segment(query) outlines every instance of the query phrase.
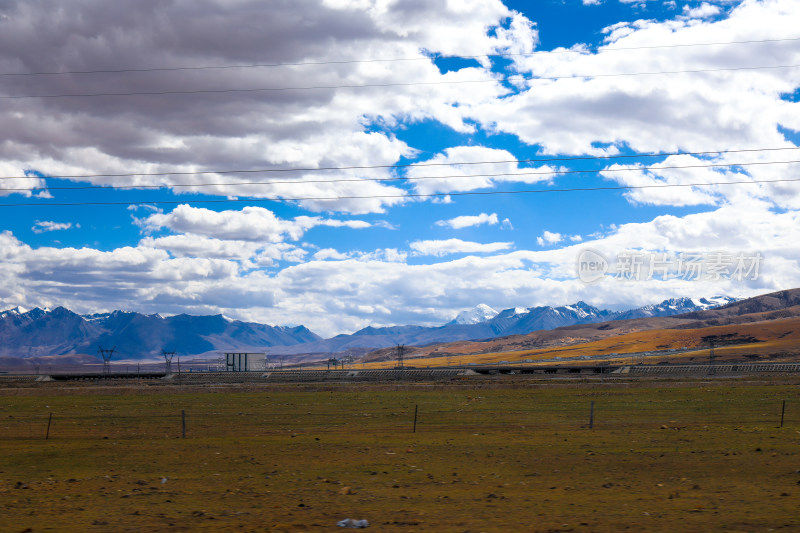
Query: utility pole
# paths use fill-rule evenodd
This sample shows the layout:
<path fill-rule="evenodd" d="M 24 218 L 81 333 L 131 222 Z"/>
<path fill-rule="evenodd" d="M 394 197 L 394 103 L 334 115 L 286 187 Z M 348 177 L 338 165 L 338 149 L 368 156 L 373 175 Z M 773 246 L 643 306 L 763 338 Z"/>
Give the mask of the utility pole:
<path fill-rule="evenodd" d="M 354 359 L 355 358 L 351 355 L 345 355 L 342 359 L 342 369 L 346 368 L 345 367 L 345 364 L 348 364 L 352 366 Z"/>
<path fill-rule="evenodd" d="M 715 360 L 714 345 L 714 341 L 710 340 L 709 363 L 709 375 L 715 374 L 716 369 L 715 368 Z"/>

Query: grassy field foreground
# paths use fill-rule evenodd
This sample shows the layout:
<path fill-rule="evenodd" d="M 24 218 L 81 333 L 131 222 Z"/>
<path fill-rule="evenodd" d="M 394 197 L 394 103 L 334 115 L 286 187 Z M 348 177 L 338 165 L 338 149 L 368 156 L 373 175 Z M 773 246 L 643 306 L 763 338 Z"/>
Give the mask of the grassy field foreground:
<path fill-rule="evenodd" d="M 336 530 L 336 522 L 345 518 L 366 519 L 376 531 L 800 531 L 800 390 L 796 379 L 765 382 L 747 381 L 542 383 L 509 381 L 397 387 L 365 386 L 184 390 L 168 387 L 71 387 L 0 389 L 0 531 L 273 531 Z M 181 410 L 186 412 L 186 438 L 181 438 Z M 783 401 L 787 401 L 784 427 L 778 429 Z M 53 413 L 49 439 L 45 440 L 49 414 Z M 587 426 L 594 401 L 594 428 Z M 413 430 L 415 408 L 419 410 L 415 434 Z"/>

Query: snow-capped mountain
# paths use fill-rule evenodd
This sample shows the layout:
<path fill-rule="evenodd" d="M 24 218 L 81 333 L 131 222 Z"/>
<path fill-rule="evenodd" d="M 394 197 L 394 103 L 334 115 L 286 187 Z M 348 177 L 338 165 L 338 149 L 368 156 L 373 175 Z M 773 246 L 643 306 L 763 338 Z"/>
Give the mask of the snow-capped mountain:
<path fill-rule="evenodd" d="M 525 309 L 517 307 L 504 310 L 488 322 L 504 335 L 523 334 L 538 330 L 546 330 L 568 325 L 612 320 L 614 316 L 613 312 L 596 308 L 581 301 L 571 305 L 557 307 L 545 306 L 533 307 Z"/>
<path fill-rule="evenodd" d="M 27 312 L 27 310 L 23 308 L 19 307 L 15 307 L 15 308 L 0 312 L 0 318 L 4 318 L 8 316 L 17 316 Z"/>
<path fill-rule="evenodd" d="M 647 305 L 639 308 L 619 313 L 615 318 L 617 320 L 663 316 L 669 316 L 719 307 L 737 301 L 736 297 L 716 296 L 709 298 L 674 298 L 665 300 L 658 304 Z"/>
<path fill-rule="evenodd" d="M 494 330 L 505 335 L 525 333 L 539 329 L 552 329 L 560 326 L 614 319 L 616 315 L 613 311 L 601 310 L 581 301 L 571 305 L 557 307 L 545 306 L 525 308 L 521 307 L 514 307 L 490 314 L 494 311 L 488 306 L 482 304 L 473 309 L 460 313 L 456 319 L 444 326 L 486 324 L 491 326 Z"/>
<path fill-rule="evenodd" d="M 96 354 L 99 346 L 116 347 L 119 358 L 146 358 L 158 356 L 164 348 L 182 355 L 199 354 L 217 350 L 264 351 L 268 346 L 271 354 L 335 353 L 350 350 L 384 348 L 398 344 L 422 345 L 453 341 L 486 339 L 574 325 L 616 320 L 675 315 L 706 310 L 734 302 L 734 298 L 720 296 L 711 298 L 677 298 L 627 311 L 603 310 L 582 302 L 564 306 L 514 307 L 497 312 L 484 303 L 462 313 L 450 323 L 437 327 L 413 325 L 385 327 L 368 327 L 351 334 L 322 339 L 303 326 L 283 327 L 236 321 L 219 315 L 209 316 L 180 315 L 164 318 L 157 314 L 145 315 L 134 312 L 117 311 L 80 316 L 62 307 L 46 310 L 37 308 L 27 311 L 17 308 L 0 312 L 0 356 L 19 356 L 24 357 L 81 353 Z"/>
<path fill-rule="evenodd" d="M 497 316 L 498 312 L 492 308 L 485 304 L 479 304 L 474 308 L 463 311 L 458 314 L 455 319 L 445 325 L 462 324 L 475 324 L 487 321 Z"/>
<path fill-rule="evenodd" d="M 198 354 L 216 350 L 261 351 L 268 346 L 307 343 L 321 338 L 303 326 L 292 328 L 229 320 L 221 315 L 209 316 L 178 315 L 164 318 L 157 314 L 145 315 L 139 313 L 118 311 L 80 316 L 65 308 L 59 307 L 49 311 L 37 308 L 21 313 L 17 309 L 0 313 L 0 356 L 32 356 L 74 354 L 95 354 L 100 346 L 108 348 L 115 347 L 118 357 L 137 359 L 159 356 L 162 350 L 176 351 L 180 355 Z"/>
<path fill-rule="evenodd" d="M 669 316 L 714 308 L 736 302 L 736 298 L 724 296 L 716 296 L 708 298 L 671 298 L 658 303 L 624 311 L 614 311 L 602 310 L 581 301 L 574 304 L 558 307 L 544 306 L 527 308 L 516 307 L 503 310 L 490 316 L 491 307 L 481 304 L 473 309 L 460 313 L 457 318 L 445 325 L 491 323 L 497 325 L 508 334 L 527 333 L 529 328 L 542 329 L 551 329 L 565 325 L 612 320 L 619 320 L 660 316 Z M 487 311 L 481 315 L 478 310 Z"/>
<path fill-rule="evenodd" d="M 544 306 L 527 308 L 517 307 L 502 310 L 492 317 L 480 322 L 460 324 L 454 320 L 440 327 L 425 327 L 414 325 L 383 327 L 367 327 L 352 334 L 291 346 L 270 348 L 271 353 L 293 354 L 308 353 L 332 353 L 361 348 L 384 348 L 400 344 L 421 346 L 430 344 L 466 340 L 479 340 L 517 334 L 525 334 L 540 330 L 548 330 L 570 325 L 592 323 L 628 318 L 642 318 L 648 316 L 668 316 L 695 310 L 705 309 L 716 301 L 699 299 L 696 305 L 688 298 L 665 301 L 654 305 L 622 312 L 599 309 L 584 302 L 558 307 Z"/>

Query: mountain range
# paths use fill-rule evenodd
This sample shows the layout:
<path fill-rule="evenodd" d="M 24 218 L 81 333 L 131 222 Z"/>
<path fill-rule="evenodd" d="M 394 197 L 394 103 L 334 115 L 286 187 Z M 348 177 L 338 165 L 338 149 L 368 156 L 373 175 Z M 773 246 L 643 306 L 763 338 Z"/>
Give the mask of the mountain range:
<path fill-rule="evenodd" d="M 205 316 L 178 315 L 165 318 L 157 314 L 147 315 L 134 312 L 115 311 L 111 313 L 79 315 L 65 308 L 22 310 L 18 308 L 0 312 L 0 357 L 33 357 L 68 354 L 96 354 L 99 348 L 115 349 L 114 359 L 150 359 L 160 356 L 163 350 L 174 351 L 181 356 L 207 354 L 220 351 L 267 351 L 271 354 L 287 356 L 288 360 L 304 360 L 320 358 L 325 354 L 348 352 L 354 354 L 401 344 L 420 346 L 443 342 L 489 339 L 578 324 L 586 324 L 614 320 L 666 316 L 715 308 L 736 300 L 727 296 L 704 299 L 679 298 L 625 311 L 602 310 L 582 302 L 567 306 L 553 307 L 510 308 L 497 312 L 484 304 L 463 312 L 442 327 L 428 327 L 413 325 L 386 327 L 368 327 L 351 334 L 324 339 L 303 326 L 291 327 L 273 326 L 227 319 L 221 315 Z"/>
<path fill-rule="evenodd" d="M 754 361 L 762 359 L 770 361 L 797 362 L 800 357 L 800 289 L 789 289 L 740 300 L 718 307 L 678 314 L 577 324 L 519 335 L 511 335 L 485 340 L 453 342 L 411 347 L 404 354 L 410 364 L 432 365 L 450 364 L 449 359 L 455 356 L 458 364 L 476 364 L 507 360 L 543 359 L 547 360 L 610 356 L 622 354 L 636 354 L 639 361 L 645 352 L 651 352 L 651 362 L 707 361 L 712 342 L 718 349 L 716 354 L 728 361 Z M 398 355 L 394 347 L 373 350 L 360 359 L 365 363 L 394 361 Z M 656 309 L 649 307 L 642 312 L 673 311 L 683 307 L 678 299 Z M 683 355 L 668 355 L 667 351 Z M 704 353 L 692 352 L 706 349 Z"/>
<path fill-rule="evenodd" d="M 241 351 L 263 351 L 263 346 L 286 345 L 316 341 L 321 338 L 303 326 L 293 327 L 278 327 L 227 319 L 221 315 L 207 316 L 192 316 L 183 314 L 165 318 L 158 315 L 144 315 L 139 313 L 116 311 L 104 314 L 80 315 L 62 307 L 51 310 L 35 309 L 25 312 L 17 308 L 0 313 L 0 356 L 32 357 L 36 356 L 70 354 L 96 354 L 99 347 L 115 350 L 114 359 L 146 359 L 160 355 L 162 350 L 174 351 L 179 355 L 198 354 L 221 349 Z"/>
<path fill-rule="evenodd" d="M 368 327 L 349 335 L 341 335 L 300 345 L 270 348 L 270 353 L 292 355 L 312 353 L 338 353 L 352 351 L 359 354 L 359 348 L 375 349 L 395 346 L 399 344 L 421 346 L 437 343 L 467 340 L 478 340 L 529 333 L 540 330 L 550 330 L 565 326 L 627 319 L 668 316 L 714 308 L 736 301 L 734 297 L 717 296 L 712 298 L 678 298 L 665 300 L 661 303 L 624 311 L 601 310 L 584 302 L 559 307 L 543 306 L 527 308 L 516 307 L 503 310 L 491 318 L 480 320 L 490 308 L 485 305 L 460 313 L 456 319 L 440 327 L 426 327 L 415 325 L 384 327 Z"/>

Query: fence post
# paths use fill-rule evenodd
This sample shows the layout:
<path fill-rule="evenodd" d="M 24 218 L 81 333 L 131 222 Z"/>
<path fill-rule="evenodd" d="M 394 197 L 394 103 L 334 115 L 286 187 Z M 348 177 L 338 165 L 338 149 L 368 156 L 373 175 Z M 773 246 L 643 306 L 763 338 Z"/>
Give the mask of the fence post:
<path fill-rule="evenodd" d="M 185 414 L 185 410 L 181 410 L 182 434 L 182 438 L 186 438 L 186 427 Z"/>
<path fill-rule="evenodd" d="M 590 404 L 589 429 L 593 428 L 594 414 L 594 401 L 591 401 Z"/>
<path fill-rule="evenodd" d="M 419 404 L 415 405 L 415 410 L 414 417 L 413 430 L 414 434 L 416 431 L 417 419 L 418 409 L 418 405 Z"/>
<path fill-rule="evenodd" d="M 783 428 L 784 424 L 784 417 L 786 404 L 786 400 L 784 399 L 782 403 L 781 418 L 780 423 L 780 427 Z"/>
<path fill-rule="evenodd" d="M 49 439 L 49 433 L 51 425 L 52 416 L 52 412 L 49 413 L 48 423 L 47 428 L 45 441 Z"/>

